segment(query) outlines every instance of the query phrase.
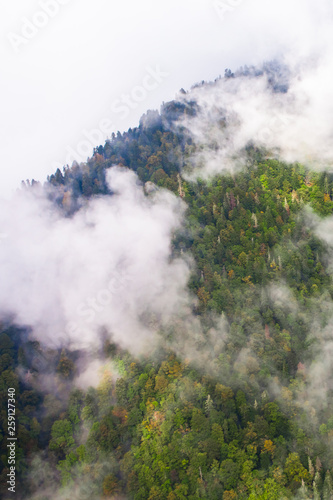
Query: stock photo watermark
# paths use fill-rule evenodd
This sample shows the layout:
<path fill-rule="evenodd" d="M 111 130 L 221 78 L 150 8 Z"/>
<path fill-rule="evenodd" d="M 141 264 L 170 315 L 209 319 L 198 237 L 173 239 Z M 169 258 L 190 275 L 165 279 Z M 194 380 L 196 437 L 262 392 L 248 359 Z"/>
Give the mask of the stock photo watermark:
<path fill-rule="evenodd" d="M 50 20 L 56 17 L 61 11 L 62 7 L 67 5 L 73 0 L 39 0 L 39 8 L 30 18 L 26 17 L 22 17 L 19 32 L 12 31 L 7 34 L 7 37 L 14 51 L 17 53 L 33 39 L 49 24 Z"/>
<path fill-rule="evenodd" d="M 224 21 L 227 15 L 235 11 L 244 1 L 245 0 L 213 0 L 213 5 L 216 12 L 220 20 Z"/>
<path fill-rule="evenodd" d="M 119 115 L 120 119 L 124 120 L 130 115 L 131 111 L 136 109 L 140 104 L 147 99 L 149 93 L 157 89 L 170 75 L 169 73 L 164 71 L 157 65 L 154 67 L 146 67 L 146 73 L 142 80 L 141 84 L 134 87 L 130 92 L 121 94 L 118 98 L 113 101 L 111 105 L 111 110 L 115 115 Z M 89 131 L 83 129 L 82 134 L 85 138 L 77 144 L 75 148 L 67 145 L 65 164 L 71 165 L 73 161 L 80 163 L 86 161 L 87 157 L 92 154 L 93 148 L 104 143 L 107 137 L 111 136 L 116 128 L 111 118 L 104 118 L 99 122 L 98 127 Z M 64 163 L 58 162 L 54 162 L 52 166 L 54 169 L 63 167 Z"/>
<path fill-rule="evenodd" d="M 16 443 L 17 439 L 16 434 L 16 404 L 15 395 L 16 393 L 14 388 L 8 388 L 8 401 L 7 424 L 7 430 L 8 434 L 7 438 L 8 444 L 7 443 L 8 455 L 8 466 L 9 472 L 7 476 L 8 491 L 15 493 L 16 483 Z"/>

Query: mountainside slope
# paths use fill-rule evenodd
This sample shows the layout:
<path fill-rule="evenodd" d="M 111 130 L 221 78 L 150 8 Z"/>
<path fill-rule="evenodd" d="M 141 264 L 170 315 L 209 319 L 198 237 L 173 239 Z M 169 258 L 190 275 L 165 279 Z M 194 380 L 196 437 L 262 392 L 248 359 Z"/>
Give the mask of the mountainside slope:
<path fill-rule="evenodd" d="M 188 175 L 195 155 L 208 147 L 195 141 L 184 124 L 184 118 L 200 116 L 195 100 L 180 100 L 165 104 L 160 113 L 148 112 L 141 120 L 139 127 L 113 137 L 95 149 L 93 156 L 86 163 L 65 168 L 50 176 L 43 191 L 68 222 L 82 211 L 89 210 L 91 200 L 110 199 L 118 194 L 107 181 L 107 173 L 115 165 L 135 171 L 149 204 L 159 190 L 167 190 L 182 201 L 184 213 L 180 227 L 173 230 L 169 261 L 185 261 L 190 269 L 185 307 L 164 321 L 163 312 L 141 311 L 142 321 L 157 334 L 153 349 L 137 355 L 119 344 L 105 328 L 95 373 L 101 364 L 105 366 L 100 382 L 91 387 L 77 388 L 75 377 L 83 372 L 88 362 L 84 350 L 70 348 L 70 344 L 52 348 L 28 336 L 30 330 L 9 317 L 3 318 L 0 339 L 1 430 L 5 437 L 7 428 L 6 397 L 8 386 L 17 389 L 17 466 L 23 498 L 132 498 L 138 500 L 197 498 L 231 500 L 236 499 L 333 498 L 333 457 L 332 338 L 331 334 L 333 288 L 330 232 L 333 209 L 333 174 L 327 171 L 316 172 L 298 163 L 288 164 L 268 150 L 249 143 L 242 151 L 242 164 L 212 177 L 193 179 Z M 269 76 L 272 92 L 287 93 L 286 75 L 282 70 L 280 78 Z M 6 439 L 1 440 L 1 485 L 7 475 Z M 236 76 L 226 72 L 226 78 L 258 78 L 246 68 Z M 23 190 L 33 193 L 41 188 L 33 182 Z"/>

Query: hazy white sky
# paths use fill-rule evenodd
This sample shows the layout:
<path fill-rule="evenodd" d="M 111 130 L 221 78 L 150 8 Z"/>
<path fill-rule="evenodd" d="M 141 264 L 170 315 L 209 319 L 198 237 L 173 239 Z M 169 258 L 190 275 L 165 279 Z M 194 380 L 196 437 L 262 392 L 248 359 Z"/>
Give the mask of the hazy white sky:
<path fill-rule="evenodd" d="M 33 178 L 43 181 L 59 166 L 74 158 L 85 160 L 92 152 L 93 147 L 103 142 L 112 131 L 123 131 L 137 124 L 142 113 L 149 109 L 159 109 L 161 102 L 172 99 L 181 87 L 187 89 L 197 81 L 214 79 L 228 67 L 234 69 L 243 64 L 256 64 L 283 54 L 294 60 L 299 55 L 306 56 L 327 46 L 332 25 L 332 11 L 328 1 L 324 0 L 319 4 L 314 0 L 282 0 L 275 2 L 263 0 L 171 0 L 162 3 L 155 0 L 127 0 L 120 2 L 105 0 L 18 0 L 11 2 L 0 0 L 1 14 L 0 20 L 1 38 L 0 46 L 1 66 L 0 90 L 1 102 L 0 127 L 1 169 L 0 197 L 8 197 L 22 179 Z"/>

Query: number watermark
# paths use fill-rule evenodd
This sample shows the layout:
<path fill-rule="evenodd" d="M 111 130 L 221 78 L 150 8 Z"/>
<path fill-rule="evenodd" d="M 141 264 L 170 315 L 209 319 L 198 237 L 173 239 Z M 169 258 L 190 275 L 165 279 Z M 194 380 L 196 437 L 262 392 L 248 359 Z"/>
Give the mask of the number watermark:
<path fill-rule="evenodd" d="M 8 486 L 8 490 L 15 493 L 16 483 L 16 443 L 17 439 L 16 434 L 16 414 L 15 397 L 16 393 L 14 388 L 8 388 L 8 415 L 7 419 L 8 425 L 8 435 L 7 439 L 8 443 L 7 445 L 8 451 L 8 464 L 9 472 L 7 475 L 8 479 L 7 482 Z"/>

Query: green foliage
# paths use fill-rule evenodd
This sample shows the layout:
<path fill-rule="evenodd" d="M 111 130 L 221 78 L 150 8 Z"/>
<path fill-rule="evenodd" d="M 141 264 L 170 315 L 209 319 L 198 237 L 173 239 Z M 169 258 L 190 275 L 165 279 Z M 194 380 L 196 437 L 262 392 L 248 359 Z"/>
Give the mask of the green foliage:
<path fill-rule="evenodd" d="M 54 451 L 61 456 L 71 449 L 75 443 L 73 436 L 73 426 L 69 420 L 65 419 L 66 420 L 59 420 L 55 422 L 52 427 L 51 434 L 51 438 L 49 446 L 50 450 Z"/>
<path fill-rule="evenodd" d="M 83 499 L 118 496 L 136 500 L 196 498 L 234 500 L 271 500 L 313 497 L 331 498 L 333 491 L 331 475 L 332 468 L 333 395 L 328 391 L 326 407 L 301 406 L 311 382 L 307 371 L 316 352 L 317 340 L 313 334 L 313 317 L 317 328 L 323 330 L 330 325 L 329 307 L 333 294 L 332 280 L 327 265 L 327 248 L 305 222 L 310 207 L 320 218 L 333 213 L 333 175 L 312 173 L 299 164 L 289 165 L 266 157 L 263 152 L 248 148 L 246 166 L 238 173 L 219 176 L 210 181 L 186 182 L 178 175 L 198 148 L 181 130 L 169 126 L 178 115 L 195 112 L 190 105 L 187 110 L 179 103 L 167 103 L 160 114 L 148 114 L 138 128 L 116 135 L 94 151 L 94 155 L 86 163 L 58 170 L 48 181 L 58 188 L 56 201 L 67 217 L 77 210 L 83 198 L 110 194 L 106 182 L 106 170 L 116 163 L 134 169 L 143 183 L 152 182 L 182 198 L 187 204 L 185 231 L 174 235 L 173 254 L 176 258 L 188 250 L 195 262 L 188 289 L 197 299 L 193 312 L 203 332 L 196 348 L 205 361 L 181 359 L 166 342 L 158 351 L 138 361 L 110 342 L 105 343 L 104 356 L 112 358 L 117 373 L 104 377 L 97 389 L 72 390 L 72 380 L 76 372 L 75 353 L 64 351 L 44 352 L 40 345 L 25 341 L 14 328 L 3 328 L 0 332 L 0 396 L 3 409 L 7 387 L 14 387 L 18 395 L 18 427 L 21 476 L 33 490 L 27 471 L 33 453 L 43 450 L 63 488 L 75 484 Z M 56 372 L 54 393 L 40 395 L 28 378 Z M 6 476 L 5 414 L 1 412 L 1 478 Z M 16 370 L 20 363 L 28 374 L 26 383 L 21 383 Z M 183 330 L 176 325 L 171 333 L 177 338 Z M 167 339 L 169 334 L 163 330 L 159 333 Z"/>

